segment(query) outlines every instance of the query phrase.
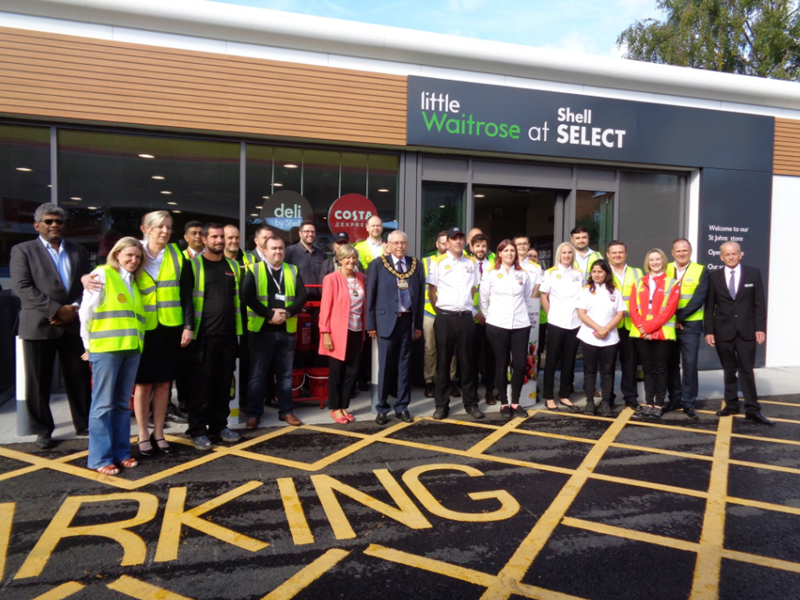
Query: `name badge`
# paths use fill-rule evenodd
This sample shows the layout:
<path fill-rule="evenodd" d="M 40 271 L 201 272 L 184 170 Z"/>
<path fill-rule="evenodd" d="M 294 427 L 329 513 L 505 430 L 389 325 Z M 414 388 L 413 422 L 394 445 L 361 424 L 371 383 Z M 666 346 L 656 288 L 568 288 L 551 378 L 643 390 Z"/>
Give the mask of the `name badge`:
<path fill-rule="evenodd" d="M 744 287 L 746 288 L 753 287 L 754 287 L 754 284 L 750 283 L 752 284 L 744 284 L 743 288 Z"/>
<path fill-rule="evenodd" d="M 285 301 L 286 297 L 284 294 L 275 294 L 275 299 L 279 301 Z"/>

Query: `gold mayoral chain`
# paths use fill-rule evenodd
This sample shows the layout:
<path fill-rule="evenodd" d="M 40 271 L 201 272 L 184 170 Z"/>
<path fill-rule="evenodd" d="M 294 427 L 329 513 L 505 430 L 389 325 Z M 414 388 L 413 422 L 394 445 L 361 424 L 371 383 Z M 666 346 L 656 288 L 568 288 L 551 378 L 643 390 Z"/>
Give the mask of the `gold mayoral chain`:
<path fill-rule="evenodd" d="M 406 273 L 401 273 L 394 269 L 384 256 L 380 256 L 381 260 L 388 271 L 398 279 L 397 284 L 398 289 L 405 290 L 410 286 L 406 280 L 414 274 L 417 268 L 418 262 L 416 258 L 412 258 L 411 268 Z"/>

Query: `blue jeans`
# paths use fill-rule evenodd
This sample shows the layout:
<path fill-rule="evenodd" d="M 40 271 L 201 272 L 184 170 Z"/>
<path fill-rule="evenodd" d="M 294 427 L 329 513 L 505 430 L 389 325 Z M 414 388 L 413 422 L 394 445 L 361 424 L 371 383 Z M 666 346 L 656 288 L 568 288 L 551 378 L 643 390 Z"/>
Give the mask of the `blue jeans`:
<path fill-rule="evenodd" d="M 292 372 L 296 343 L 295 333 L 264 331 L 257 332 L 249 332 L 250 366 L 250 375 L 247 394 L 248 402 L 247 416 L 259 418 L 264 414 L 264 397 L 266 385 L 266 378 L 269 373 L 275 373 L 276 391 L 279 407 L 279 417 L 291 413 L 293 409 L 292 395 Z"/>
<path fill-rule="evenodd" d="M 137 349 L 127 351 L 92 353 L 89 360 L 92 366 L 93 387 L 89 419 L 89 449 L 87 465 L 90 469 L 96 469 L 113 464 L 117 464 L 131 456 L 130 441 L 131 416 L 130 411 L 130 400 L 141 355 Z"/>

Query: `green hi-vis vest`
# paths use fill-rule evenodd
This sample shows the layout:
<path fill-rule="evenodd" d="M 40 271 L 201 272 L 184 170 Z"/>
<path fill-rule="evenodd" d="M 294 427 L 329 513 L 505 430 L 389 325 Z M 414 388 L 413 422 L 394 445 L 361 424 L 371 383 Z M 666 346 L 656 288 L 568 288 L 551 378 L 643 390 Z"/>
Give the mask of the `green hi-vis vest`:
<path fill-rule="evenodd" d="M 199 333 L 203 310 L 205 291 L 204 262 L 200 259 L 202 255 L 197 254 L 192 260 L 191 264 L 194 276 L 193 303 L 194 308 L 195 336 Z M 234 301 L 236 324 L 236 335 L 243 335 L 239 288 L 240 274 L 239 265 L 233 260 L 223 257 L 233 272 L 235 281 L 235 288 Z"/>
<path fill-rule="evenodd" d="M 676 340 L 676 318 L 674 313 L 671 318 L 662 326 L 661 330 L 665 340 Z M 673 288 L 679 283 L 676 280 L 666 276 L 665 281 L 665 285 L 662 309 L 668 304 L 669 297 Z M 644 287 L 643 278 L 638 278 L 632 288 L 631 293 L 636 294 L 638 299 L 640 293 Z M 640 338 L 641 334 L 638 328 L 632 327 L 630 333 L 630 338 Z"/>
<path fill-rule="evenodd" d="M 142 351 L 143 347 L 145 327 L 145 315 L 142 297 L 136 284 L 132 286 L 132 293 L 125 284 L 117 270 L 110 266 L 105 265 L 97 268 L 105 271 L 105 298 L 95 311 L 91 322 L 89 334 L 89 353 L 113 352 L 131 350 Z"/>
<path fill-rule="evenodd" d="M 688 265 L 683 278 L 680 282 L 681 292 L 678 307 L 680 309 L 687 306 L 700 282 L 701 276 L 705 267 L 699 264 L 693 262 Z M 686 322 L 691 321 L 702 321 L 704 318 L 704 308 L 702 307 L 685 319 Z M 666 270 L 667 276 L 677 280 L 677 269 L 674 262 L 670 262 Z"/>
<path fill-rule="evenodd" d="M 592 266 L 595 261 L 603 258 L 600 252 L 596 251 L 592 251 L 588 256 L 586 263 L 586 271 L 582 271 L 576 258 L 573 262 L 573 267 L 577 270 L 582 272 L 583 276 L 583 285 L 587 284 L 589 274 Z"/>
<path fill-rule="evenodd" d="M 359 257 L 359 261 L 365 273 L 370 263 L 374 258 L 371 248 L 367 239 L 357 243 L 353 247 L 358 251 Z"/>
<path fill-rule="evenodd" d="M 242 268 L 246 269 L 250 267 L 259 262 L 258 258 L 254 252 L 243 252 L 242 256 L 243 264 Z"/>
<path fill-rule="evenodd" d="M 623 299 L 625 306 L 624 316 L 617 327 L 631 331 L 632 325 L 629 309 L 629 300 L 632 288 L 635 282 L 643 277 L 641 269 L 626 266 L 623 281 L 620 280 L 612 265 L 612 271 L 615 283 L 617 288 L 621 289 Z"/>
<path fill-rule="evenodd" d="M 164 255 L 157 277 L 155 281 L 143 268 L 136 274 L 136 281 L 141 294 L 146 318 L 145 329 L 149 331 L 155 329 L 159 323 L 166 326 L 183 326 L 183 316 L 180 300 L 180 276 L 184 258 L 176 244 L 169 244 L 165 246 Z"/>
<path fill-rule="evenodd" d="M 425 313 L 430 316 L 435 318 L 436 314 L 435 310 L 430 300 L 429 295 L 427 282 L 425 286 L 424 309 Z M 431 256 L 425 256 L 422 260 L 426 281 L 429 273 L 430 263 L 433 257 Z"/>
<path fill-rule="evenodd" d="M 255 281 L 257 292 L 257 298 L 264 306 L 268 306 L 269 299 L 268 292 L 268 284 L 267 280 L 268 276 L 266 263 L 260 262 L 251 267 Z M 284 296 L 285 294 L 285 307 L 288 308 L 294 301 L 296 296 L 295 291 L 295 285 L 297 274 L 297 268 L 293 265 L 283 263 L 283 275 L 285 283 Z M 261 331 L 265 318 L 248 308 L 247 312 L 248 322 L 248 330 L 255 332 Z M 288 333 L 295 333 L 297 329 L 297 316 L 286 318 L 286 328 Z"/>

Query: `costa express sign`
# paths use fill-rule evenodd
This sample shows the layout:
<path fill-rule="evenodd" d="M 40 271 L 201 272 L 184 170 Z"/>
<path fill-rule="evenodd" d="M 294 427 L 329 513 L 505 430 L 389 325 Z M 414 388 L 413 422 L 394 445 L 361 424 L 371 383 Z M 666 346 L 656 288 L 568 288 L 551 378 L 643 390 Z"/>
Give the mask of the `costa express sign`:
<path fill-rule="evenodd" d="M 363 195 L 352 193 L 338 198 L 331 206 L 328 213 L 328 222 L 330 230 L 334 235 L 343 232 L 347 233 L 352 243 L 367 238 L 366 225 L 370 217 L 377 214 L 377 210 L 373 203 Z"/>

